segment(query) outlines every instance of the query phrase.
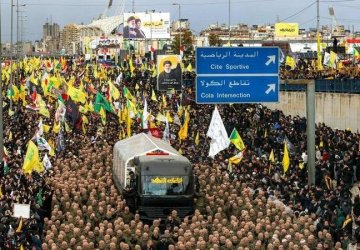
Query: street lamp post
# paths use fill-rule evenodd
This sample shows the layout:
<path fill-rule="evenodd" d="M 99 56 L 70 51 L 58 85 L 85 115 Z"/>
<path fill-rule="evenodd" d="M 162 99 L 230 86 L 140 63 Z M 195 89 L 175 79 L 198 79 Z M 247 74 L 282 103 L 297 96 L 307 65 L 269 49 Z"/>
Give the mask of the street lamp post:
<path fill-rule="evenodd" d="M 19 64 L 20 66 L 19 57 L 19 47 L 20 39 L 19 41 L 20 31 L 20 23 L 19 19 L 20 15 L 19 13 L 24 11 L 19 10 L 20 7 L 25 7 L 26 5 L 27 4 L 23 4 L 19 5 L 19 0 L 17 0 L 16 7 L 17 5 L 17 11 L 16 9 L 17 14 L 17 18 L 16 22 L 17 27 L 16 42 L 16 50 L 17 68 L 17 73 L 16 71 L 17 76 L 17 80 L 19 83 Z"/>
<path fill-rule="evenodd" d="M 173 3 L 173 5 L 177 5 L 178 6 L 179 24 L 179 51 L 181 51 L 182 45 L 182 32 L 181 17 L 181 5 L 178 3 Z"/>
<path fill-rule="evenodd" d="M 13 6 L 14 8 L 13 0 L 11 0 L 11 16 L 10 14 L 11 21 L 10 30 L 11 28 L 10 35 L 10 86 L 9 84 L 10 89 L 12 89 L 13 79 L 12 65 L 13 57 Z M 12 110 L 12 100 L 10 97 L 10 110 Z"/>
<path fill-rule="evenodd" d="M 25 35 L 24 32 L 25 34 L 24 29 L 24 21 L 27 21 L 26 17 L 27 19 L 27 17 L 28 16 L 25 15 L 21 16 L 21 31 L 20 35 L 21 47 L 21 54 L 23 58 L 25 55 L 25 51 L 24 47 L 25 47 L 24 39 Z"/>

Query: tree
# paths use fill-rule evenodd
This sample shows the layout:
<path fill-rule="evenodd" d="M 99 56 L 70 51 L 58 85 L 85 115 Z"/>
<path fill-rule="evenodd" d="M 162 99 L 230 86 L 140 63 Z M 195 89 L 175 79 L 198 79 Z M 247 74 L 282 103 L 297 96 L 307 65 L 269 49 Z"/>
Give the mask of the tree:
<path fill-rule="evenodd" d="M 181 44 L 184 49 L 184 51 L 188 51 L 193 50 L 193 45 L 192 47 L 193 41 L 193 36 L 191 31 L 189 30 L 183 30 L 181 34 Z M 172 43 L 172 48 L 175 54 L 179 54 L 180 52 L 180 34 L 177 34 L 173 40 Z"/>
<path fill-rule="evenodd" d="M 220 38 L 218 34 L 212 33 L 210 33 L 208 37 L 209 41 L 209 45 L 212 46 L 221 46 L 222 43 Z"/>

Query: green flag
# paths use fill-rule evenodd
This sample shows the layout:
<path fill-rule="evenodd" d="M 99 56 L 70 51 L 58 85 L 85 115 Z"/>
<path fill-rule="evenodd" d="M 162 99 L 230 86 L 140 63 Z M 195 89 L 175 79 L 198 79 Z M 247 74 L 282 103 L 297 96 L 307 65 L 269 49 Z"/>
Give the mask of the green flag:
<path fill-rule="evenodd" d="M 3 170 L 5 175 L 9 173 L 10 171 L 10 169 L 8 165 L 6 160 L 2 161 L 4 162 L 4 169 Z"/>
<path fill-rule="evenodd" d="M 236 129 L 237 128 L 234 128 L 230 136 L 230 141 L 236 146 L 237 150 L 238 148 L 241 152 L 244 148 L 245 150 L 245 146 L 243 141 L 240 135 Z"/>
<path fill-rule="evenodd" d="M 42 192 L 43 191 L 41 188 L 37 194 L 37 202 L 40 207 L 43 205 Z"/>
<path fill-rule="evenodd" d="M 133 97 L 129 89 L 125 86 L 124 85 L 123 91 L 123 95 L 128 99 L 133 99 Z"/>
<path fill-rule="evenodd" d="M 97 113 L 99 113 L 102 106 L 106 111 L 110 112 L 114 112 L 110 104 L 103 95 L 102 95 L 98 92 L 97 92 L 95 100 L 93 107 L 94 107 L 94 111 Z"/>

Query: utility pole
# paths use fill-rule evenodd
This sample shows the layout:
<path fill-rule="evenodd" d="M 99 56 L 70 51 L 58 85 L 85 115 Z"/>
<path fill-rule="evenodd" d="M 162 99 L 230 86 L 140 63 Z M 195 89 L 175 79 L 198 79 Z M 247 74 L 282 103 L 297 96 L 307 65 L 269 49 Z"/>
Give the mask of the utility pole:
<path fill-rule="evenodd" d="M 319 5 L 320 0 L 317 0 L 317 31 L 319 34 L 320 30 L 320 3 Z"/>
<path fill-rule="evenodd" d="M 9 86 L 10 90 L 12 89 L 13 81 L 12 62 L 13 64 L 13 6 L 14 8 L 13 0 L 11 0 L 11 24 L 10 47 L 10 84 Z M 12 100 L 10 97 L 10 110 L 12 110 Z"/>
<path fill-rule="evenodd" d="M 178 6 L 178 10 L 179 26 L 179 53 L 180 51 L 179 55 L 181 53 L 182 45 L 182 32 L 181 17 L 181 5 L 178 3 L 173 3 L 173 5 L 177 5 Z"/>
<path fill-rule="evenodd" d="M 3 132 L 3 96 L 2 91 L 3 93 L 2 82 L 2 49 L 0 49 L 0 160 L 3 161 L 4 151 Z M 1 29 L 1 3 L 0 6 L 0 46 L 1 44 L 1 38 L 2 34 Z"/>
<path fill-rule="evenodd" d="M 21 82 L 19 80 L 19 48 L 19 4 L 18 0 L 16 2 L 16 10 L 17 14 L 16 25 L 17 26 L 16 29 L 16 57 L 17 63 L 16 76 L 16 80 L 17 82 Z M 16 81 L 15 83 L 16 86 Z"/>

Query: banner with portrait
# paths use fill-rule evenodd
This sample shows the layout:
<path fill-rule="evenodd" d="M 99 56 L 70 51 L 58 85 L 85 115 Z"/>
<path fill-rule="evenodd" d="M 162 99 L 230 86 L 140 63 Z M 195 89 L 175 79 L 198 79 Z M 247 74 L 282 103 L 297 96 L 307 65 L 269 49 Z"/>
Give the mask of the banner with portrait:
<path fill-rule="evenodd" d="M 158 55 L 157 58 L 157 73 L 158 71 L 157 80 L 157 90 L 160 91 L 168 91 L 172 90 L 181 91 L 182 82 L 182 78 L 181 57 L 178 55 Z"/>
<path fill-rule="evenodd" d="M 136 40 L 147 39 L 170 39 L 170 13 L 164 13 L 148 12 L 150 13 L 142 12 L 135 13 L 124 13 L 124 18 L 123 39 L 132 39 Z"/>

